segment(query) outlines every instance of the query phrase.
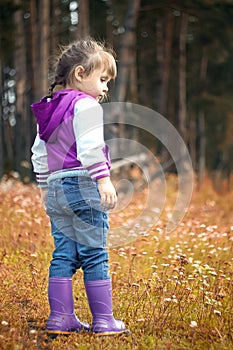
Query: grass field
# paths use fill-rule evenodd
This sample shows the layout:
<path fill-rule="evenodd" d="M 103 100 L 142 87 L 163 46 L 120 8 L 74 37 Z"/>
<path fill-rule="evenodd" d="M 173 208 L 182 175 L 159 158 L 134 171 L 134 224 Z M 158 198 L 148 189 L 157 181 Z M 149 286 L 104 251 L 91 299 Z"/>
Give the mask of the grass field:
<path fill-rule="evenodd" d="M 48 268 L 53 246 L 48 219 L 41 206 L 39 190 L 34 186 L 12 181 L 2 181 L 0 185 L 0 274 L 1 278 L 0 295 L 0 349 L 18 350 L 25 349 L 120 349 L 197 350 L 233 350 L 233 193 L 216 194 L 207 180 L 200 191 L 195 191 L 187 214 L 180 225 L 169 235 L 165 234 L 165 228 L 175 195 L 174 177 L 167 180 L 167 193 L 166 204 L 162 214 L 156 225 L 149 232 L 128 245 L 110 249 L 110 264 L 113 287 L 114 313 L 116 318 L 124 320 L 131 332 L 131 336 L 111 337 L 99 337 L 85 333 L 74 334 L 66 338 L 62 337 L 52 340 L 48 339 L 45 330 L 45 324 L 49 311 L 47 297 L 47 284 Z M 84 290 L 81 270 L 75 276 L 73 281 L 74 287 L 75 309 L 81 320 L 92 321 Z M 135 196 L 129 210 L 125 210 L 122 220 L 126 220 L 143 200 L 144 192 Z M 111 217 L 112 226 L 117 218 Z"/>

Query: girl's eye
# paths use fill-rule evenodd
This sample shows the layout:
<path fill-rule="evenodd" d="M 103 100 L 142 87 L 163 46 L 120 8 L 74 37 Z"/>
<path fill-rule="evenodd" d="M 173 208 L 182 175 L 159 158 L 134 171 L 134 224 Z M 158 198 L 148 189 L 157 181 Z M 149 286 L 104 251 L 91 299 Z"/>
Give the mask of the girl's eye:
<path fill-rule="evenodd" d="M 108 83 L 110 79 L 107 77 L 101 77 L 100 81 L 101 79 L 101 82 L 107 82 Z"/>

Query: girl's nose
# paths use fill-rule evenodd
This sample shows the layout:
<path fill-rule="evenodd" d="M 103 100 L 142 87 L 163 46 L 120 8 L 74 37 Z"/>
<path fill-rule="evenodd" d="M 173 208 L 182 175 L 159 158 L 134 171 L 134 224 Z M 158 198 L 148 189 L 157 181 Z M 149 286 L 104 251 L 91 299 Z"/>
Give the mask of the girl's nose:
<path fill-rule="evenodd" d="M 108 88 L 107 83 L 104 87 L 104 92 L 108 92 Z"/>

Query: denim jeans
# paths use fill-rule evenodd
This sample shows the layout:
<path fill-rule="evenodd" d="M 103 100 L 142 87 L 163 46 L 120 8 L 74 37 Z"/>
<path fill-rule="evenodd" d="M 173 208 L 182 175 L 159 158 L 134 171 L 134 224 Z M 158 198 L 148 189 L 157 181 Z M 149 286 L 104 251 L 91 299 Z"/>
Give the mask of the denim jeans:
<path fill-rule="evenodd" d="M 108 268 L 108 253 L 106 249 L 106 242 L 108 227 L 108 214 L 100 205 L 100 197 L 96 182 L 92 181 L 87 172 L 85 175 L 79 176 L 60 178 L 55 179 L 49 182 L 48 198 L 46 211 L 50 218 L 52 232 L 55 247 L 50 265 L 50 277 L 72 277 L 78 268 L 82 268 L 85 281 L 92 280 L 100 280 L 109 279 Z"/>

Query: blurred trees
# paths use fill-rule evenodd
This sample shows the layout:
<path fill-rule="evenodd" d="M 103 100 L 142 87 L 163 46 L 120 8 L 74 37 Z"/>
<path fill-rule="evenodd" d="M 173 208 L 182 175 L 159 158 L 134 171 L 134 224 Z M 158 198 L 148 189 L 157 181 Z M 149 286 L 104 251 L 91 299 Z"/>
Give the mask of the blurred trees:
<path fill-rule="evenodd" d="M 49 83 L 52 78 L 52 59 L 61 45 L 66 44 L 80 36 L 89 34 L 98 39 L 105 39 L 114 47 L 118 57 L 118 77 L 115 84 L 111 85 L 111 97 L 117 101 L 128 101 L 147 106 L 161 113 L 177 128 L 189 148 L 194 167 L 201 181 L 206 168 L 210 170 L 220 169 L 229 175 L 233 167 L 232 163 L 233 143 L 232 131 L 233 115 L 232 111 L 233 43 L 232 23 L 233 13 L 233 4 L 231 0 L 198 0 L 194 2 L 190 0 L 169 0 L 165 1 L 141 0 L 81 0 L 77 1 L 63 0 L 13 0 L 0 0 L 0 60 L 1 94 L 0 123 L 0 177 L 11 170 L 17 171 L 26 182 L 31 177 L 30 160 L 30 148 L 35 135 L 35 122 L 30 109 L 30 105 L 47 93 Z M 147 137 L 145 143 L 154 142 Z M 162 150 L 157 146 L 157 152 L 162 154 Z"/>

